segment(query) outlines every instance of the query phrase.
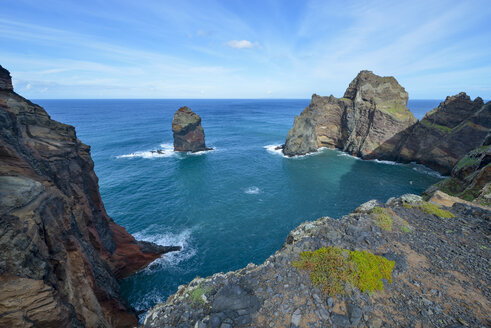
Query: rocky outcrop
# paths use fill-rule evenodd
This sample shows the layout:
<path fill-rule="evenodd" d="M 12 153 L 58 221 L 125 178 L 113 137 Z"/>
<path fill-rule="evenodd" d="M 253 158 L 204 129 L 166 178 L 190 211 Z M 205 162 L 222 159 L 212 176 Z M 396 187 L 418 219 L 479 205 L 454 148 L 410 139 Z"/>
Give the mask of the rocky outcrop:
<path fill-rule="evenodd" d="M 13 91 L 13 89 L 11 77 L 9 71 L 4 68 L 0 65 L 0 90 Z"/>
<path fill-rule="evenodd" d="M 380 77 L 368 71 L 362 71 L 350 84 L 343 98 L 313 96 L 310 105 L 295 119 L 293 127 L 289 132 L 283 150 L 284 154 L 288 156 L 301 155 L 316 151 L 321 147 L 336 148 L 365 159 L 380 159 L 404 162 L 416 162 L 429 167 L 448 176 L 454 166 L 466 153 L 480 145 L 491 128 L 491 102 L 484 104 L 481 98 L 476 98 L 473 102 L 464 92 L 448 98 L 435 109 L 426 114 L 422 121 L 417 121 L 407 108 L 408 95 L 393 77 Z"/>
<path fill-rule="evenodd" d="M 449 175 L 452 169 L 465 154 L 479 146 L 491 130 L 491 102 L 484 104 L 482 99 L 478 97 L 473 101 L 464 92 L 448 98 L 436 108 L 429 112 L 415 125 L 407 139 L 402 142 L 398 155 L 395 159 L 402 162 L 417 162 L 440 172 L 445 175 Z"/>
<path fill-rule="evenodd" d="M 293 128 L 289 131 L 283 151 L 288 156 L 303 155 L 323 147 L 341 149 L 353 155 L 365 158 L 391 158 L 396 154 L 398 145 L 406 136 L 408 128 L 418 121 L 407 108 L 408 94 L 393 77 L 380 77 L 369 71 L 361 71 L 351 83 L 345 93 L 343 98 L 329 97 L 321 97 L 314 94 L 310 105 L 295 119 Z"/>
<path fill-rule="evenodd" d="M 143 327 L 306 327 L 473 327 L 490 326 L 489 311 L 491 304 L 489 261 L 491 245 L 488 238 L 491 210 L 458 203 L 449 209 L 425 202 L 417 195 L 405 195 L 399 198 L 391 198 L 384 204 L 374 200 L 361 205 L 356 211 L 339 219 L 325 217 L 313 222 L 304 223 L 290 233 L 283 247 L 260 265 L 249 264 L 245 269 L 227 273 L 219 273 L 206 278 L 197 278 L 187 285 L 183 286 L 163 304 L 159 304 L 148 312 Z M 392 282 L 384 281 L 382 291 L 364 292 L 349 283 L 338 293 L 328 294 L 324 284 L 330 284 L 332 280 L 320 279 L 318 275 L 310 275 L 308 269 L 331 268 L 327 277 L 344 276 L 338 264 L 331 266 L 325 261 L 300 269 L 296 264 L 304 252 L 332 246 L 350 250 L 366 251 L 393 261 Z M 369 264 L 365 267 L 365 277 L 377 271 L 377 267 Z"/>
<path fill-rule="evenodd" d="M 134 312 L 121 296 L 117 279 L 123 278 L 139 270 L 172 248 L 137 241 L 122 227 L 116 224 L 106 213 L 100 194 L 89 147 L 77 138 L 74 127 L 52 120 L 45 110 L 13 92 L 11 88 L 10 75 L 2 68 L 0 72 L 0 290 L 0 327 L 134 327 L 138 322 Z"/>
<path fill-rule="evenodd" d="M 210 150 L 212 149 L 207 147 L 206 148 L 204 131 L 201 125 L 201 117 L 192 111 L 187 107 L 180 107 L 175 114 L 172 123 L 172 128 L 174 140 L 174 150 L 184 152 L 194 152 Z"/>
<path fill-rule="evenodd" d="M 491 207 L 491 132 L 481 146 L 471 151 L 459 160 L 452 170 L 451 176 L 430 187 L 425 191 L 424 196 L 428 198 L 434 197 L 435 193 L 440 191 L 453 196 L 485 206 Z"/>

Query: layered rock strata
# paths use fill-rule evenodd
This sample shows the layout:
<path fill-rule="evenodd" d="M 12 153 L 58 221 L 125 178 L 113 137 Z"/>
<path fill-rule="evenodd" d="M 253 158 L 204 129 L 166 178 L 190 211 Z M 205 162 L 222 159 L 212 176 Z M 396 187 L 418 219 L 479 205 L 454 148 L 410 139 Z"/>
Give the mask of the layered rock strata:
<path fill-rule="evenodd" d="M 98 180 L 94 172 L 94 164 L 90 156 L 90 147 L 84 144 L 77 138 L 74 127 L 52 120 L 45 110 L 13 92 L 10 74 L 0 67 L 0 314 L 0 327 L 132 327 L 137 325 L 137 317 L 132 309 L 121 296 L 117 279 L 123 278 L 143 268 L 164 253 L 176 249 L 145 242 L 136 241 L 125 229 L 114 222 L 107 214 L 99 193 Z"/>
<path fill-rule="evenodd" d="M 435 109 L 426 114 L 421 121 L 416 120 L 407 107 L 408 95 L 393 77 L 380 77 L 368 71 L 362 71 L 350 84 L 343 98 L 313 96 L 310 105 L 295 119 L 293 127 L 289 132 L 283 150 L 284 154 L 288 156 L 302 155 L 316 151 L 321 147 L 336 148 L 365 159 L 380 159 L 404 162 L 415 162 L 425 165 L 446 175 L 450 174 L 453 167 L 466 153 L 479 146 L 491 129 L 491 103 L 484 104 L 481 98 L 476 98 L 473 102 L 464 92 L 448 98 Z"/>
<path fill-rule="evenodd" d="M 465 154 L 481 145 L 487 135 L 491 130 L 491 102 L 484 104 L 482 99 L 478 97 L 472 101 L 469 96 L 462 92 L 457 95 L 448 97 L 436 108 L 426 114 L 414 127 L 407 138 L 401 143 L 399 152 L 394 159 L 403 162 L 415 162 L 423 164 L 446 175 L 450 174 L 452 169 Z"/>
<path fill-rule="evenodd" d="M 201 117 L 192 111 L 187 107 L 180 107 L 175 114 L 172 123 L 172 128 L 174 140 L 174 150 L 182 152 L 194 152 L 211 150 L 211 148 L 206 147 L 204 130 L 201 125 Z"/>
<path fill-rule="evenodd" d="M 197 278 L 187 285 L 183 286 L 163 304 L 159 304 L 149 311 L 144 322 L 144 328 L 157 327 L 309 327 L 475 327 L 490 326 L 489 311 L 491 304 L 489 262 L 491 245 L 488 237 L 490 225 L 491 210 L 457 203 L 449 209 L 425 202 L 417 195 L 405 195 L 397 199 L 393 198 L 383 204 L 374 200 L 363 204 L 354 212 L 339 219 L 325 217 L 313 222 L 306 222 L 291 232 L 282 248 L 260 265 L 249 264 L 245 269 L 227 273 L 219 273 L 206 278 Z M 330 246 L 370 252 L 395 262 L 391 283 L 385 282 L 383 291 L 365 293 L 350 285 L 345 285 L 343 293 L 332 295 L 325 294 L 318 285 L 313 283 L 309 272 L 294 265 L 304 251 L 311 251 Z"/>
<path fill-rule="evenodd" d="M 402 139 L 406 136 L 408 128 L 418 121 L 407 108 L 408 94 L 393 77 L 380 77 L 369 71 L 361 71 L 351 83 L 345 93 L 343 98 L 329 97 L 321 97 L 314 94 L 310 105 L 295 119 L 293 128 L 289 131 L 283 151 L 286 156 L 302 155 L 315 151 L 320 147 L 337 148 L 359 157 L 366 158 L 392 158 L 397 151 L 396 147 Z"/>
<path fill-rule="evenodd" d="M 491 207 L 491 132 L 481 146 L 471 151 L 460 159 L 451 172 L 451 176 L 443 180 L 427 189 L 424 194 L 427 198 L 434 197 L 435 192 L 440 190 L 447 194 L 481 205 Z"/>

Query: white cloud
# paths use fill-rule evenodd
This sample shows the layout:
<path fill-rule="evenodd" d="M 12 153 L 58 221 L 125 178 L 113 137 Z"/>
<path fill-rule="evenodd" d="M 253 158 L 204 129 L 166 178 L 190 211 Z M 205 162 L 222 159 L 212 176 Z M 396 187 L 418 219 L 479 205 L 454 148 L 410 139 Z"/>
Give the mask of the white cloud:
<path fill-rule="evenodd" d="M 230 47 L 240 49 L 249 49 L 258 46 L 258 44 L 256 43 L 252 43 L 251 41 L 245 40 L 232 40 L 226 43 Z"/>

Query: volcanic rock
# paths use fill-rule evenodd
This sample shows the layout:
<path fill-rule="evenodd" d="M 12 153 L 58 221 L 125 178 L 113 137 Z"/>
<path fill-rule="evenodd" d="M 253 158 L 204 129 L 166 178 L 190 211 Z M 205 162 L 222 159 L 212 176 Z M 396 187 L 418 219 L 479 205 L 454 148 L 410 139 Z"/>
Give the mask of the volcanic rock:
<path fill-rule="evenodd" d="M 174 150 L 182 152 L 194 152 L 211 150 L 211 148 L 206 147 L 204 130 L 201 125 L 201 117 L 192 111 L 187 107 L 180 107 L 175 114 L 172 123 L 172 128 L 174 140 Z"/>
<path fill-rule="evenodd" d="M 289 131 L 283 151 L 286 156 L 303 155 L 307 153 L 316 151 L 319 147 L 338 148 L 358 157 L 367 158 L 378 158 L 393 157 L 396 152 L 399 141 L 405 137 L 406 130 L 418 121 L 407 108 L 408 94 L 393 77 L 380 77 L 369 71 L 361 71 L 351 83 L 345 93 L 343 98 L 329 97 L 320 97 L 314 93 L 310 105 L 295 119 L 293 128 Z"/>
<path fill-rule="evenodd" d="M 403 162 L 415 162 L 423 164 L 446 175 L 450 174 L 453 168 L 463 156 L 480 145 L 491 130 L 491 102 L 484 104 L 482 99 L 478 97 L 473 101 L 463 92 L 454 96 L 448 97 L 436 108 L 429 112 L 414 126 L 406 140 L 402 142 L 396 160 Z"/>
<path fill-rule="evenodd" d="M 13 92 L 9 73 L 1 67 L 0 72 L 0 315 L 0 327 L 134 327 L 138 323 L 136 314 L 122 297 L 117 279 L 124 278 L 143 268 L 167 251 L 172 249 L 149 243 L 136 241 L 125 229 L 114 222 L 106 213 L 99 191 L 98 181 L 90 154 L 90 147 L 84 144 L 77 138 L 74 127 L 52 120 L 45 110 Z"/>

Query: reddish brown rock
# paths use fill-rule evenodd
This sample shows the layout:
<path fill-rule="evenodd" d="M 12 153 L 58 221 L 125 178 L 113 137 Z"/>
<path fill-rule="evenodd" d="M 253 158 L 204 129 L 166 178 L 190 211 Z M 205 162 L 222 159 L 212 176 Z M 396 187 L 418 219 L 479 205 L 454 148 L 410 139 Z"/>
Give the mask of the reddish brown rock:
<path fill-rule="evenodd" d="M 210 150 L 212 149 L 207 147 L 206 148 L 204 131 L 201 125 L 201 117 L 192 111 L 187 107 L 180 107 L 175 114 L 172 123 L 172 128 L 174 140 L 174 150 L 184 152 L 194 152 Z"/>
<path fill-rule="evenodd" d="M 167 251 L 175 249 L 137 241 L 107 215 L 99 193 L 98 180 L 93 170 L 94 165 L 90 155 L 90 147 L 82 143 L 77 137 L 74 128 L 51 119 L 44 109 L 23 98 L 12 91 L 9 74 L 1 71 L 0 99 L 0 327 L 132 327 L 137 325 L 137 317 L 132 309 L 121 296 L 117 279 L 125 277 L 144 267 Z"/>

